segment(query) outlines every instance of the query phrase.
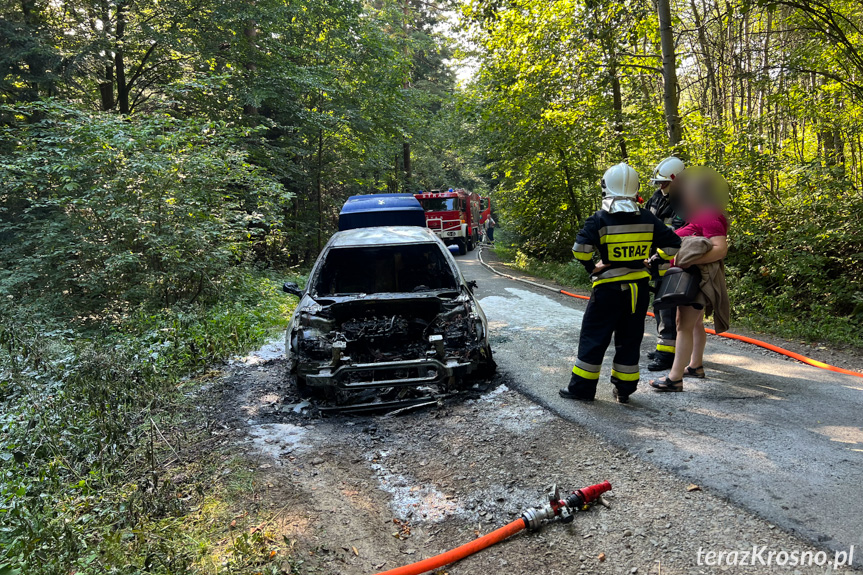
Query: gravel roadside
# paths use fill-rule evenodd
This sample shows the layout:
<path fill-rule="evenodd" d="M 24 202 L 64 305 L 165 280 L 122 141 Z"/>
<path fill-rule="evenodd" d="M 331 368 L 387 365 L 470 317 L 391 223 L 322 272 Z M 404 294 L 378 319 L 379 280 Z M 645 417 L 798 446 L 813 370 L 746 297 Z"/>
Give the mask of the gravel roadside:
<path fill-rule="evenodd" d="M 508 388 L 506 374 L 499 375 L 484 395 L 401 416 L 340 416 L 321 419 L 294 408 L 298 401 L 285 381 L 283 361 L 269 360 L 234 364 L 208 393 L 213 418 L 232 431 L 235 452 L 242 453 L 258 485 L 267 486 L 258 514 L 269 514 L 275 537 L 290 541 L 295 560 L 291 568 L 300 573 L 369 574 L 419 560 L 470 541 L 518 517 L 524 509 L 541 504 L 551 483 L 567 491 L 607 479 L 614 485 L 609 508 L 598 506 L 577 515 L 572 524 L 550 524 L 537 533 L 522 533 L 439 573 L 514 573 L 583 574 L 833 573 L 832 566 L 776 566 L 776 553 L 812 553 L 815 559 L 820 549 L 756 517 L 734 501 L 726 501 L 687 483 L 557 416 Z M 724 555 L 723 565 L 708 565 L 706 552 L 739 552 L 736 557 Z M 752 564 L 742 565 L 744 551 L 751 555 L 753 548 L 764 549 Z M 762 565 L 771 553 L 775 554 L 772 565 Z"/>

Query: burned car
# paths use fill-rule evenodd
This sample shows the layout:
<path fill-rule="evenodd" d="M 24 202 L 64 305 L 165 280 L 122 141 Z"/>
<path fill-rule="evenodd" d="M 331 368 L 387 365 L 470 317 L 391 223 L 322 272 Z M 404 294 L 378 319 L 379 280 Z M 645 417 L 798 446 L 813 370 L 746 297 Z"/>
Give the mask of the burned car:
<path fill-rule="evenodd" d="M 338 231 L 325 246 L 311 272 L 306 288 L 303 292 L 294 284 L 285 284 L 284 290 L 301 298 L 288 329 L 286 345 L 289 366 L 302 395 L 324 395 L 339 402 L 350 401 L 351 391 L 376 390 L 380 394 L 412 388 L 448 390 L 456 388 L 469 376 L 490 376 L 495 369 L 488 341 L 487 321 L 472 292 L 472 286 L 465 282 L 452 255 L 440 240 L 428 228 L 417 226 L 374 226 Z"/>

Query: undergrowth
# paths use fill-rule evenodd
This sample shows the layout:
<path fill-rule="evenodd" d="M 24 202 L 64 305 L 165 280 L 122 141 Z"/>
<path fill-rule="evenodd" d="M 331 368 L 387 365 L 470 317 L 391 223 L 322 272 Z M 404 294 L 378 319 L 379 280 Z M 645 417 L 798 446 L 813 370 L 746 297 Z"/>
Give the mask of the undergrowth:
<path fill-rule="evenodd" d="M 210 540 L 213 532 L 207 510 L 218 508 L 204 479 L 175 484 L 180 451 L 198 441 L 189 394 L 197 384 L 192 378 L 216 360 L 259 346 L 287 323 L 294 300 L 279 292 L 281 278 L 267 277 L 258 272 L 234 270 L 220 282 L 217 300 L 162 309 L 138 309 L 110 327 L 93 330 L 34 319 L 39 315 L 8 300 L 1 303 L 0 345 L 0 575 L 235 573 L 284 572 L 275 566 L 276 553 L 263 534 L 243 533 L 225 547 L 222 561 L 213 562 Z"/>
<path fill-rule="evenodd" d="M 508 266 L 534 276 L 551 280 L 563 286 L 590 289 L 591 284 L 588 275 L 582 266 L 573 260 L 569 262 L 544 261 L 529 255 L 520 249 L 517 244 L 505 230 L 498 230 L 494 247 L 494 251 L 504 264 Z"/>

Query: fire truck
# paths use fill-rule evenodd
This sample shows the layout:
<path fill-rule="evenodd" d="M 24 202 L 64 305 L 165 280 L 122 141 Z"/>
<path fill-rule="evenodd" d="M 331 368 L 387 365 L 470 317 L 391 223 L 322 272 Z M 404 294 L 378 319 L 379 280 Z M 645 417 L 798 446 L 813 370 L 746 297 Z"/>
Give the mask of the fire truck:
<path fill-rule="evenodd" d="M 481 197 L 480 200 L 481 209 L 481 213 L 480 224 L 484 224 L 491 215 L 492 210 L 491 201 L 490 197 Z"/>
<path fill-rule="evenodd" d="M 480 223 L 481 211 L 479 195 L 463 189 L 450 189 L 446 191 L 434 190 L 414 195 L 425 211 L 427 225 L 446 245 L 457 245 L 461 256 L 466 254 L 468 250 L 473 250 L 479 241 L 481 228 Z"/>

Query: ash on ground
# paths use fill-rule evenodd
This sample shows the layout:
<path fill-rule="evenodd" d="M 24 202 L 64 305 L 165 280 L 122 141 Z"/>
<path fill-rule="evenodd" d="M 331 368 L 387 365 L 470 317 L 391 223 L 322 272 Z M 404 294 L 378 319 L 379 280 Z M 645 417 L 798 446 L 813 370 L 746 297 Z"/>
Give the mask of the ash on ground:
<path fill-rule="evenodd" d="M 604 574 L 662 573 L 667 574 L 751 573 L 822 574 L 825 567 L 698 566 L 698 550 L 731 551 L 766 545 L 772 550 L 821 550 L 745 511 L 742 507 L 700 490 L 639 458 L 651 445 L 634 445 L 627 452 L 612 446 L 594 434 L 556 416 L 507 387 L 507 374 L 499 374 L 482 395 L 396 416 L 316 416 L 293 391 L 281 359 L 235 362 L 203 396 L 232 450 L 249 464 L 261 493 L 254 498 L 276 539 L 285 540 L 302 573 L 365 575 L 411 563 L 464 544 L 519 517 L 525 509 L 542 504 L 549 485 L 557 483 L 566 492 L 608 479 L 614 487 L 608 498 L 612 508 L 598 506 L 577 515 L 571 524 L 548 524 L 538 533 L 524 532 L 445 569 L 450 575 L 485 573 Z"/>

